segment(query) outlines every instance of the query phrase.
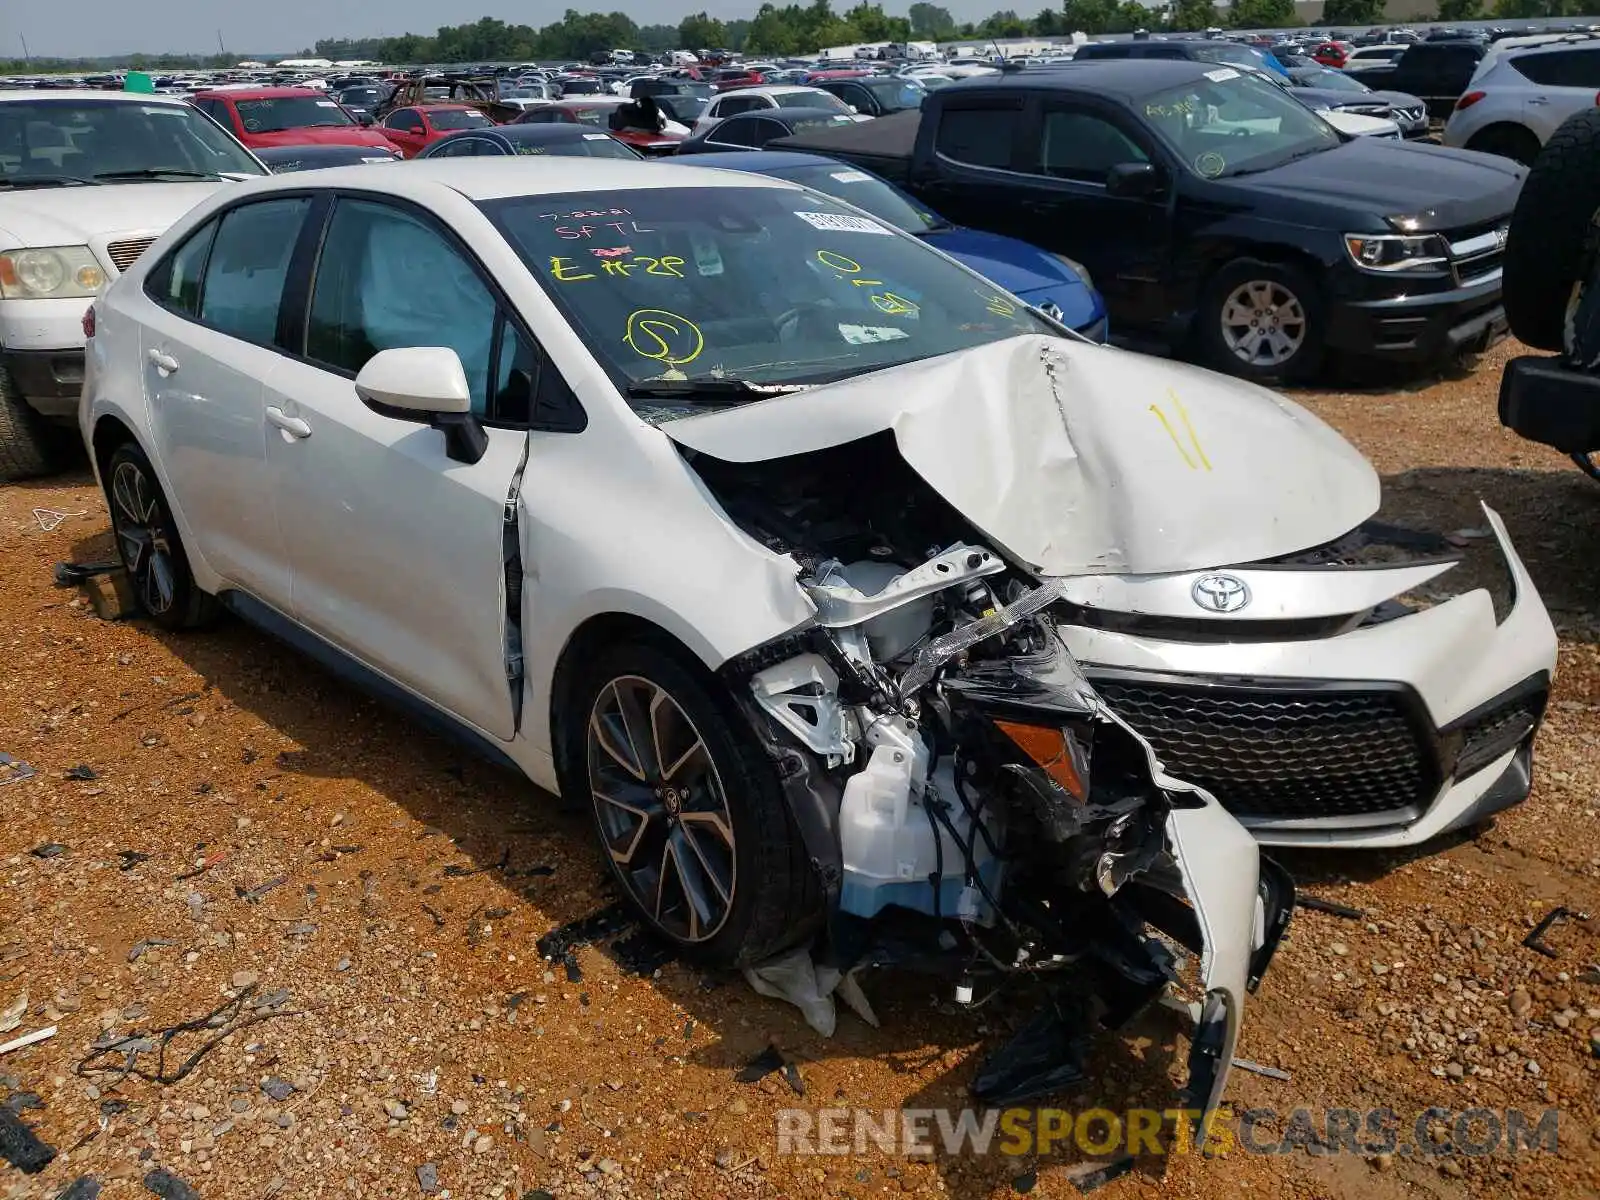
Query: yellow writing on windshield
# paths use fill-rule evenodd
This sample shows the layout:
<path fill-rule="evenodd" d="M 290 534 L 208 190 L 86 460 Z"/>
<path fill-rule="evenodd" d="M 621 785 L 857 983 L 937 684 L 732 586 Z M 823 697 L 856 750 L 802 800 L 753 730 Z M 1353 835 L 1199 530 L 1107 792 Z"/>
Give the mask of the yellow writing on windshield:
<path fill-rule="evenodd" d="M 576 281 L 595 278 L 594 273 L 585 273 L 582 266 L 564 257 L 550 257 L 550 270 L 555 279 L 562 282 Z"/>
<path fill-rule="evenodd" d="M 704 337 L 700 328 L 686 317 L 662 309 L 641 309 L 633 312 L 627 320 L 623 341 L 641 357 L 673 366 L 680 366 L 694 361 L 704 350 Z"/>

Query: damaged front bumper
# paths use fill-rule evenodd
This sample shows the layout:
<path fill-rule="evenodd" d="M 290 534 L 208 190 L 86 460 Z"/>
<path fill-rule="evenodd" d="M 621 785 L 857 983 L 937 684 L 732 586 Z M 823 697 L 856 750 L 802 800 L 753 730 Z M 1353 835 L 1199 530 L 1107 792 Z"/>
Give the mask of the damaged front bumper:
<path fill-rule="evenodd" d="M 826 570 L 814 588 L 821 627 L 774 643 L 724 668 L 724 677 L 773 758 L 825 897 L 824 925 L 811 948 L 818 978 L 849 980 L 864 967 L 894 967 L 945 976 L 960 1004 L 1025 977 L 1048 997 L 1037 1016 L 981 1066 L 972 1090 L 985 1104 L 1010 1105 L 1082 1083 L 1091 1029 L 1117 1030 L 1183 982 L 1176 946 L 1197 957 L 1198 1000 L 1186 1104 L 1200 1128 L 1221 1101 L 1247 997 L 1264 973 L 1292 912 L 1294 887 L 1282 870 L 1262 860 L 1255 841 L 1212 797 L 1164 773 L 1149 743 L 1100 702 L 1043 614 L 1059 597 L 1059 580 L 1013 593 L 1008 604 L 978 602 L 976 618 L 920 639 L 893 622 L 894 615 L 927 600 L 930 574 L 968 591 L 1002 567 L 982 548 L 956 546 L 872 590 Z M 902 651 L 892 672 L 873 660 L 872 647 Z"/>

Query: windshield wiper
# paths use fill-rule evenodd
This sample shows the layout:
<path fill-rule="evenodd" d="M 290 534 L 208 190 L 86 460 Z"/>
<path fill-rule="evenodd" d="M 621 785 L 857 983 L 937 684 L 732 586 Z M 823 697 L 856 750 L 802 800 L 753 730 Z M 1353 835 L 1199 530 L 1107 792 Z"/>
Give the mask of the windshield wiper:
<path fill-rule="evenodd" d="M 130 179 L 166 179 L 173 178 L 207 180 L 217 180 L 222 177 L 213 172 L 200 172 L 178 169 L 142 168 L 138 169 L 95 173 L 94 179 L 98 181 Z"/>
<path fill-rule="evenodd" d="M 96 186 L 97 180 L 73 176 L 48 176 L 8 177 L 0 176 L 0 186 L 12 189 L 36 187 Z"/>
<path fill-rule="evenodd" d="M 734 377 L 705 376 L 679 379 L 659 379 L 642 381 L 630 384 L 627 389 L 627 396 L 634 398 L 684 398 L 705 397 L 733 401 L 752 400 L 793 393 L 808 388 L 810 384 L 762 384 Z"/>
<path fill-rule="evenodd" d="M 1231 178 L 1262 173 L 1279 168 L 1290 163 L 1321 153 L 1332 148 L 1331 146 L 1313 146 L 1294 153 L 1286 157 L 1264 166 L 1243 169 L 1232 172 L 1223 177 Z"/>

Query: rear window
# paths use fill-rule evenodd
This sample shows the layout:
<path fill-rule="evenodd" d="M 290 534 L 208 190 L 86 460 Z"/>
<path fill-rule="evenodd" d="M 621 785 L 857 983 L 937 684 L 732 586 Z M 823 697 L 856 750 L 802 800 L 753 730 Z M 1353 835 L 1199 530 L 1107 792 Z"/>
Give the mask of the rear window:
<path fill-rule="evenodd" d="M 430 110 L 429 121 L 435 130 L 458 130 L 490 126 L 495 123 L 476 110 L 463 109 Z"/>
<path fill-rule="evenodd" d="M 306 96 L 248 100 L 237 100 L 235 104 L 244 129 L 250 133 L 272 133 L 294 129 L 345 126 L 353 124 L 352 120 L 336 101 L 318 97 Z"/>

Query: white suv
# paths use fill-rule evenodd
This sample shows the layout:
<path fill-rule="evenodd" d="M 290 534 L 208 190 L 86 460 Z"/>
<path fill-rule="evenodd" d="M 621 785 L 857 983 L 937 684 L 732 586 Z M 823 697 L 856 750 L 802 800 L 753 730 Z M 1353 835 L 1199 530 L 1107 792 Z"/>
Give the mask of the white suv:
<path fill-rule="evenodd" d="M 57 462 L 60 426 L 72 427 L 83 379 L 85 309 L 102 284 L 120 274 L 174 221 L 227 179 L 267 174 L 265 168 L 229 134 L 181 99 L 123 93 L 31 90 L 0 93 L 0 480 L 46 473 Z"/>
<path fill-rule="evenodd" d="M 1477 73 L 1451 113 L 1443 134 L 1444 145 L 1497 154 L 1531 165 L 1541 147 L 1570 114 L 1594 107 L 1600 95 L 1600 40 L 1537 47 L 1500 54 Z"/>

